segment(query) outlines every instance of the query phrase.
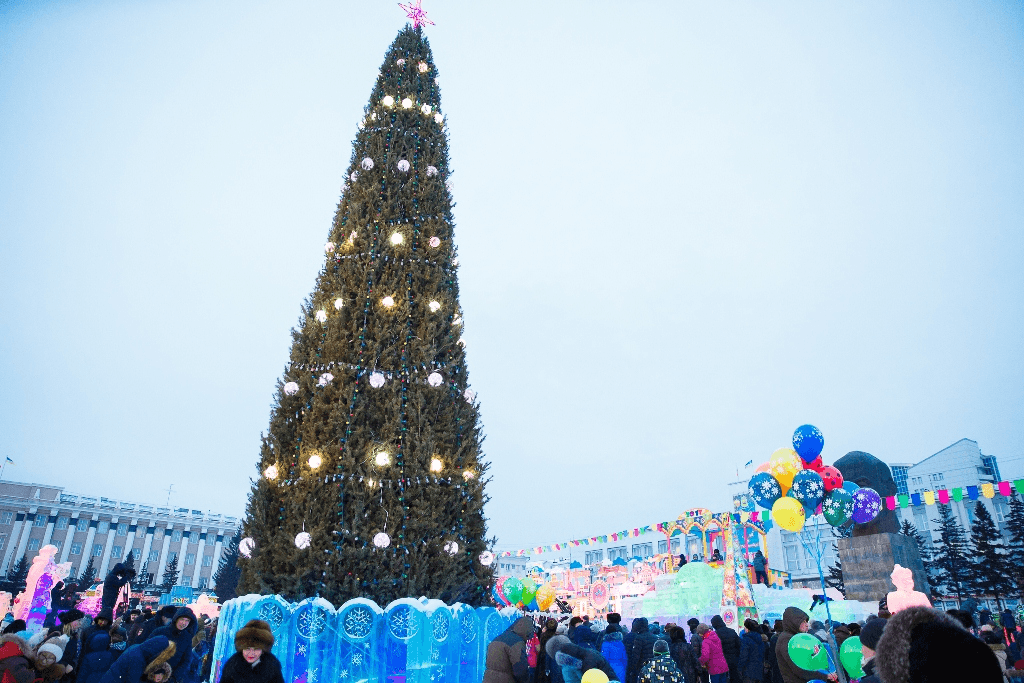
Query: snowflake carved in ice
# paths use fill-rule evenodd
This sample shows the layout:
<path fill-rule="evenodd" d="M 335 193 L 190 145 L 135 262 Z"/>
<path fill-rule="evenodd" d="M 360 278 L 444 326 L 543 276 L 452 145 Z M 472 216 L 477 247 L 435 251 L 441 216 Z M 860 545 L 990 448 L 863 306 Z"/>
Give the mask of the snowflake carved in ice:
<path fill-rule="evenodd" d="M 318 607 L 308 606 L 300 614 L 296 625 L 298 633 L 301 637 L 310 640 L 315 640 L 323 633 L 326 628 L 326 614 L 324 610 Z"/>
<path fill-rule="evenodd" d="M 309 683 L 316 683 L 318 676 L 318 671 L 315 669 L 309 669 L 307 673 L 308 673 L 307 679 Z"/>
<path fill-rule="evenodd" d="M 284 616 L 283 611 L 280 606 L 272 602 L 267 602 L 261 606 L 258 614 L 258 618 L 269 623 L 272 630 L 278 629 L 283 622 Z"/>
<path fill-rule="evenodd" d="M 339 675 L 341 679 L 345 679 L 349 678 L 349 671 L 347 670 L 342 670 Z"/>
<path fill-rule="evenodd" d="M 393 637 L 397 639 L 404 640 L 411 638 L 419 632 L 419 624 L 418 615 L 408 605 L 400 605 L 391 612 L 389 620 L 389 629 Z"/>
<path fill-rule="evenodd" d="M 303 656 L 307 655 L 307 648 L 305 643 L 299 643 L 297 649 L 297 653 L 299 656 Z"/>
<path fill-rule="evenodd" d="M 432 616 L 432 632 L 434 639 L 438 642 L 443 642 L 447 640 L 450 632 L 450 619 L 448 614 L 444 610 L 439 610 Z"/>
<path fill-rule="evenodd" d="M 502 616 L 495 612 L 489 615 L 485 623 L 484 635 L 488 643 L 504 631 L 507 623 Z"/>
<path fill-rule="evenodd" d="M 439 661 L 440 657 L 440 649 L 435 646 L 431 646 L 431 661 Z"/>
<path fill-rule="evenodd" d="M 475 615 L 471 612 L 465 612 L 460 621 L 461 636 L 464 643 L 470 643 L 474 641 L 476 637 L 477 623 Z"/>
<path fill-rule="evenodd" d="M 356 605 L 348 610 L 343 619 L 343 627 L 346 634 L 349 638 L 356 639 L 362 639 L 367 637 L 371 633 L 374 617 L 373 613 L 368 607 L 361 605 Z"/>
<path fill-rule="evenodd" d="M 355 666 L 359 666 L 363 664 L 363 654 L 360 652 L 354 652 L 351 657 L 351 665 Z"/>

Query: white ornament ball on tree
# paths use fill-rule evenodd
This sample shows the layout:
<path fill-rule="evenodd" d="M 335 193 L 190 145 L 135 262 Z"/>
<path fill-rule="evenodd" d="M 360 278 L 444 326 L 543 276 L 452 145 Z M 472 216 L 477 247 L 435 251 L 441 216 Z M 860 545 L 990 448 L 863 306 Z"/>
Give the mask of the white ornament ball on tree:
<path fill-rule="evenodd" d="M 378 532 L 373 538 L 373 543 L 376 547 L 381 549 L 386 548 L 390 545 L 391 541 L 389 535 L 383 532 Z"/>
<path fill-rule="evenodd" d="M 321 309 L 316 312 L 315 315 L 316 320 L 321 323 L 325 323 L 327 320 L 327 314 L 325 310 Z"/>
<path fill-rule="evenodd" d="M 467 402 L 472 403 L 475 399 L 476 395 L 475 392 L 467 388 L 464 392 L 463 396 Z"/>
<path fill-rule="evenodd" d="M 324 250 L 325 248 L 325 253 L 329 254 L 333 252 L 334 251 L 336 247 L 335 243 L 329 241 L 325 245 Z"/>
<path fill-rule="evenodd" d="M 289 381 L 284 386 L 284 393 L 289 396 L 294 395 L 299 391 L 299 384 L 293 381 Z"/>
<path fill-rule="evenodd" d="M 434 166 L 431 165 L 427 167 L 426 175 L 429 177 L 433 177 L 437 175 L 438 173 L 438 169 Z"/>
<path fill-rule="evenodd" d="M 396 60 L 396 64 L 399 66 L 404 66 L 406 62 L 407 61 L 403 58 L 398 58 L 400 59 Z"/>
<path fill-rule="evenodd" d="M 430 247 L 435 248 L 439 247 L 441 243 L 440 237 L 435 236 L 429 237 L 428 243 Z"/>
<path fill-rule="evenodd" d="M 404 173 L 409 171 L 411 166 L 408 160 L 402 159 L 397 163 L 397 167 L 399 171 Z"/>
<path fill-rule="evenodd" d="M 384 106 L 389 108 L 393 106 L 395 101 L 393 97 L 388 95 L 382 99 L 382 103 Z"/>
<path fill-rule="evenodd" d="M 366 156 L 361 162 L 361 167 L 365 170 L 371 170 L 374 166 L 374 162 L 372 158 Z"/>
<path fill-rule="evenodd" d="M 432 112 L 432 108 L 430 104 L 425 104 L 421 106 L 421 110 L 423 114 L 428 115 Z"/>
<path fill-rule="evenodd" d="M 459 551 L 459 546 L 457 542 L 453 541 L 447 541 L 444 546 L 444 550 L 450 555 L 455 556 Z"/>
<path fill-rule="evenodd" d="M 482 566 L 489 566 L 493 563 L 495 558 L 494 554 L 490 551 L 485 551 L 479 555 L 479 560 Z"/>
<path fill-rule="evenodd" d="M 413 104 L 413 101 L 409 98 L 407 97 L 403 99 L 401 103 L 403 108 L 408 109 L 412 108 Z"/>
<path fill-rule="evenodd" d="M 426 63 L 422 61 L 418 63 L 418 69 L 420 73 L 425 73 L 427 72 L 429 67 Z"/>
<path fill-rule="evenodd" d="M 357 171 L 353 171 L 350 175 L 350 178 L 353 183 L 357 181 L 359 175 Z"/>
<path fill-rule="evenodd" d="M 317 385 L 323 387 L 330 383 L 334 378 L 333 374 L 329 373 L 324 373 L 319 377 Z"/>
<path fill-rule="evenodd" d="M 380 388 L 384 385 L 386 380 L 384 375 L 379 372 L 371 372 L 369 379 L 369 383 L 371 387 L 376 388 Z"/>
<path fill-rule="evenodd" d="M 432 372 L 427 379 L 428 384 L 433 387 L 439 387 L 443 382 L 443 378 L 441 374 L 437 372 Z"/>
<path fill-rule="evenodd" d="M 336 298 L 334 302 L 334 306 L 336 310 L 340 310 L 344 307 L 344 303 L 343 299 L 339 297 L 340 298 Z"/>
<path fill-rule="evenodd" d="M 439 112 L 434 115 L 434 119 L 437 124 L 442 124 L 444 120 L 444 115 Z"/>
<path fill-rule="evenodd" d="M 249 537 L 245 537 L 239 543 L 239 554 L 244 557 L 249 558 L 255 546 L 255 542 L 253 538 Z"/>
<path fill-rule="evenodd" d="M 307 532 L 303 531 L 298 534 L 295 538 L 295 544 L 297 548 L 302 549 L 306 549 L 310 546 L 311 542 L 311 535 Z"/>

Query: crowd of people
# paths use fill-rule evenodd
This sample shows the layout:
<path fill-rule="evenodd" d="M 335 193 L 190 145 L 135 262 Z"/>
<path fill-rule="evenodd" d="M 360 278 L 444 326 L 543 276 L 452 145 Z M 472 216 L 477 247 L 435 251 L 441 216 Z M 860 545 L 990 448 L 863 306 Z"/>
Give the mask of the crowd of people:
<path fill-rule="evenodd" d="M 775 624 L 746 619 L 739 631 L 729 628 L 720 616 L 713 616 L 708 625 L 692 617 L 684 626 L 634 619 L 628 630 L 617 613 L 608 613 L 602 623 L 592 623 L 588 617 L 572 617 L 567 623 L 549 617 L 541 622 L 522 616 L 488 645 L 484 683 L 603 683 L 604 679 L 626 683 L 807 683 L 818 680 L 838 682 L 839 650 L 848 637 L 859 636 L 863 674 L 860 683 L 936 683 L 949 681 L 987 683 L 1024 681 L 1024 644 L 1012 613 L 1005 611 L 999 616 L 982 613 L 979 623 L 970 612 L 958 610 L 943 612 L 927 607 L 911 607 L 890 615 L 883 600 L 877 613 L 865 621 L 832 625 L 831 631 L 798 607 L 789 607 Z M 833 672 L 803 670 L 790 656 L 789 641 L 799 633 L 810 633 L 830 648 Z"/>

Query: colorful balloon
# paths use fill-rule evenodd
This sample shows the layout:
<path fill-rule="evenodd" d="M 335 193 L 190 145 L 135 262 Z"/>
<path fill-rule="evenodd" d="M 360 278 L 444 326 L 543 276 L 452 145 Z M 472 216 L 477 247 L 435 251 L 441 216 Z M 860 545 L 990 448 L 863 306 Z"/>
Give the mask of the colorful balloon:
<path fill-rule="evenodd" d="M 770 462 L 765 462 L 758 466 L 755 470 L 755 474 L 766 472 L 770 472 L 770 468 L 771 464 Z"/>
<path fill-rule="evenodd" d="M 802 504 L 794 498 L 790 497 L 781 497 L 773 504 L 771 515 L 773 520 L 782 528 L 789 531 L 796 532 L 800 531 L 803 527 L 806 517 L 806 513 Z"/>
<path fill-rule="evenodd" d="M 852 495 L 854 507 L 854 510 L 851 516 L 854 522 L 860 524 L 868 523 L 873 520 L 881 510 L 881 498 L 875 490 L 865 487 L 861 487 Z"/>
<path fill-rule="evenodd" d="M 822 456 L 817 456 L 819 457 L 812 461 L 811 462 L 803 461 L 803 468 L 811 471 L 819 472 L 823 466 Z"/>
<path fill-rule="evenodd" d="M 843 487 L 846 490 L 852 495 L 854 493 L 860 488 L 856 483 L 849 481 L 844 480 Z"/>
<path fill-rule="evenodd" d="M 536 594 L 537 586 L 533 580 L 529 578 L 525 578 L 521 580 L 523 586 L 520 599 L 520 600 L 525 606 L 532 602 Z"/>
<path fill-rule="evenodd" d="M 856 679 L 862 678 L 864 674 L 862 667 L 862 645 L 859 636 L 849 636 L 843 643 L 840 649 L 840 660 L 843 666 L 849 674 L 851 678 Z"/>
<path fill-rule="evenodd" d="M 537 589 L 535 598 L 540 611 L 547 611 L 554 601 L 556 597 L 555 589 L 549 585 L 544 585 Z"/>
<path fill-rule="evenodd" d="M 609 678 L 601 669 L 593 668 L 584 672 L 581 683 L 609 683 Z"/>
<path fill-rule="evenodd" d="M 825 494 L 824 484 L 820 475 L 812 470 L 804 469 L 795 475 L 790 493 L 806 507 L 814 510 L 822 500 Z"/>
<path fill-rule="evenodd" d="M 518 578 L 510 577 L 505 582 L 503 586 L 504 595 L 511 605 L 516 605 L 521 601 L 523 590 L 523 584 Z"/>
<path fill-rule="evenodd" d="M 795 430 L 792 438 L 793 448 L 800 458 L 806 462 L 814 461 L 822 452 L 824 444 L 823 436 L 819 430 L 812 425 L 802 425 Z"/>
<path fill-rule="evenodd" d="M 818 472 L 821 477 L 825 487 L 826 492 L 843 487 L 844 480 L 840 471 L 833 466 L 823 466 Z"/>
<path fill-rule="evenodd" d="M 501 603 L 506 606 L 510 604 L 505 595 L 503 589 L 504 583 L 511 577 L 500 577 L 495 583 L 494 587 L 498 594 Z"/>
<path fill-rule="evenodd" d="M 792 448 L 783 448 L 775 451 L 770 458 L 770 471 L 785 492 L 791 487 L 794 476 L 803 469 L 803 463 Z"/>
<path fill-rule="evenodd" d="M 798 633 L 791 637 L 788 646 L 789 655 L 795 665 L 806 670 L 815 671 L 826 669 L 828 665 L 828 657 L 823 643 L 814 636 L 808 633 Z"/>
<path fill-rule="evenodd" d="M 825 519 L 833 526 L 837 527 L 846 524 L 850 519 L 854 510 L 854 505 L 852 495 L 847 491 L 842 488 L 836 488 L 828 493 L 823 501 L 822 508 Z"/>
<path fill-rule="evenodd" d="M 783 492 L 777 480 L 770 474 L 766 472 L 762 472 L 754 475 L 751 479 L 748 485 L 748 495 L 761 507 L 770 510 L 775 502 L 781 497 Z"/>

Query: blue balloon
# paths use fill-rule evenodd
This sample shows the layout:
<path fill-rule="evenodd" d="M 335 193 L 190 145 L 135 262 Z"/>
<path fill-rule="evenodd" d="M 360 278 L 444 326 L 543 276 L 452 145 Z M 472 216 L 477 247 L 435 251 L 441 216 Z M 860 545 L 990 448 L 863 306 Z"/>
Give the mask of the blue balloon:
<path fill-rule="evenodd" d="M 849 481 L 844 481 L 843 485 L 843 489 L 844 489 L 852 495 L 854 493 L 860 488 L 856 483 Z"/>
<path fill-rule="evenodd" d="M 792 438 L 793 448 L 801 458 L 805 462 L 809 463 L 814 461 L 822 452 L 824 444 L 823 434 L 813 425 L 802 425 L 795 430 Z"/>
<path fill-rule="evenodd" d="M 754 475 L 750 480 L 748 486 L 748 493 L 751 499 L 763 508 L 770 510 L 775 502 L 782 496 L 782 492 L 781 485 L 770 473 L 762 472 Z"/>
<path fill-rule="evenodd" d="M 815 510 L 822 500 L 825 494 L 824 484 L 820 475 L 812 470 L 804 469 L 795 475 L 790 493 L 808 509 Z"/>

